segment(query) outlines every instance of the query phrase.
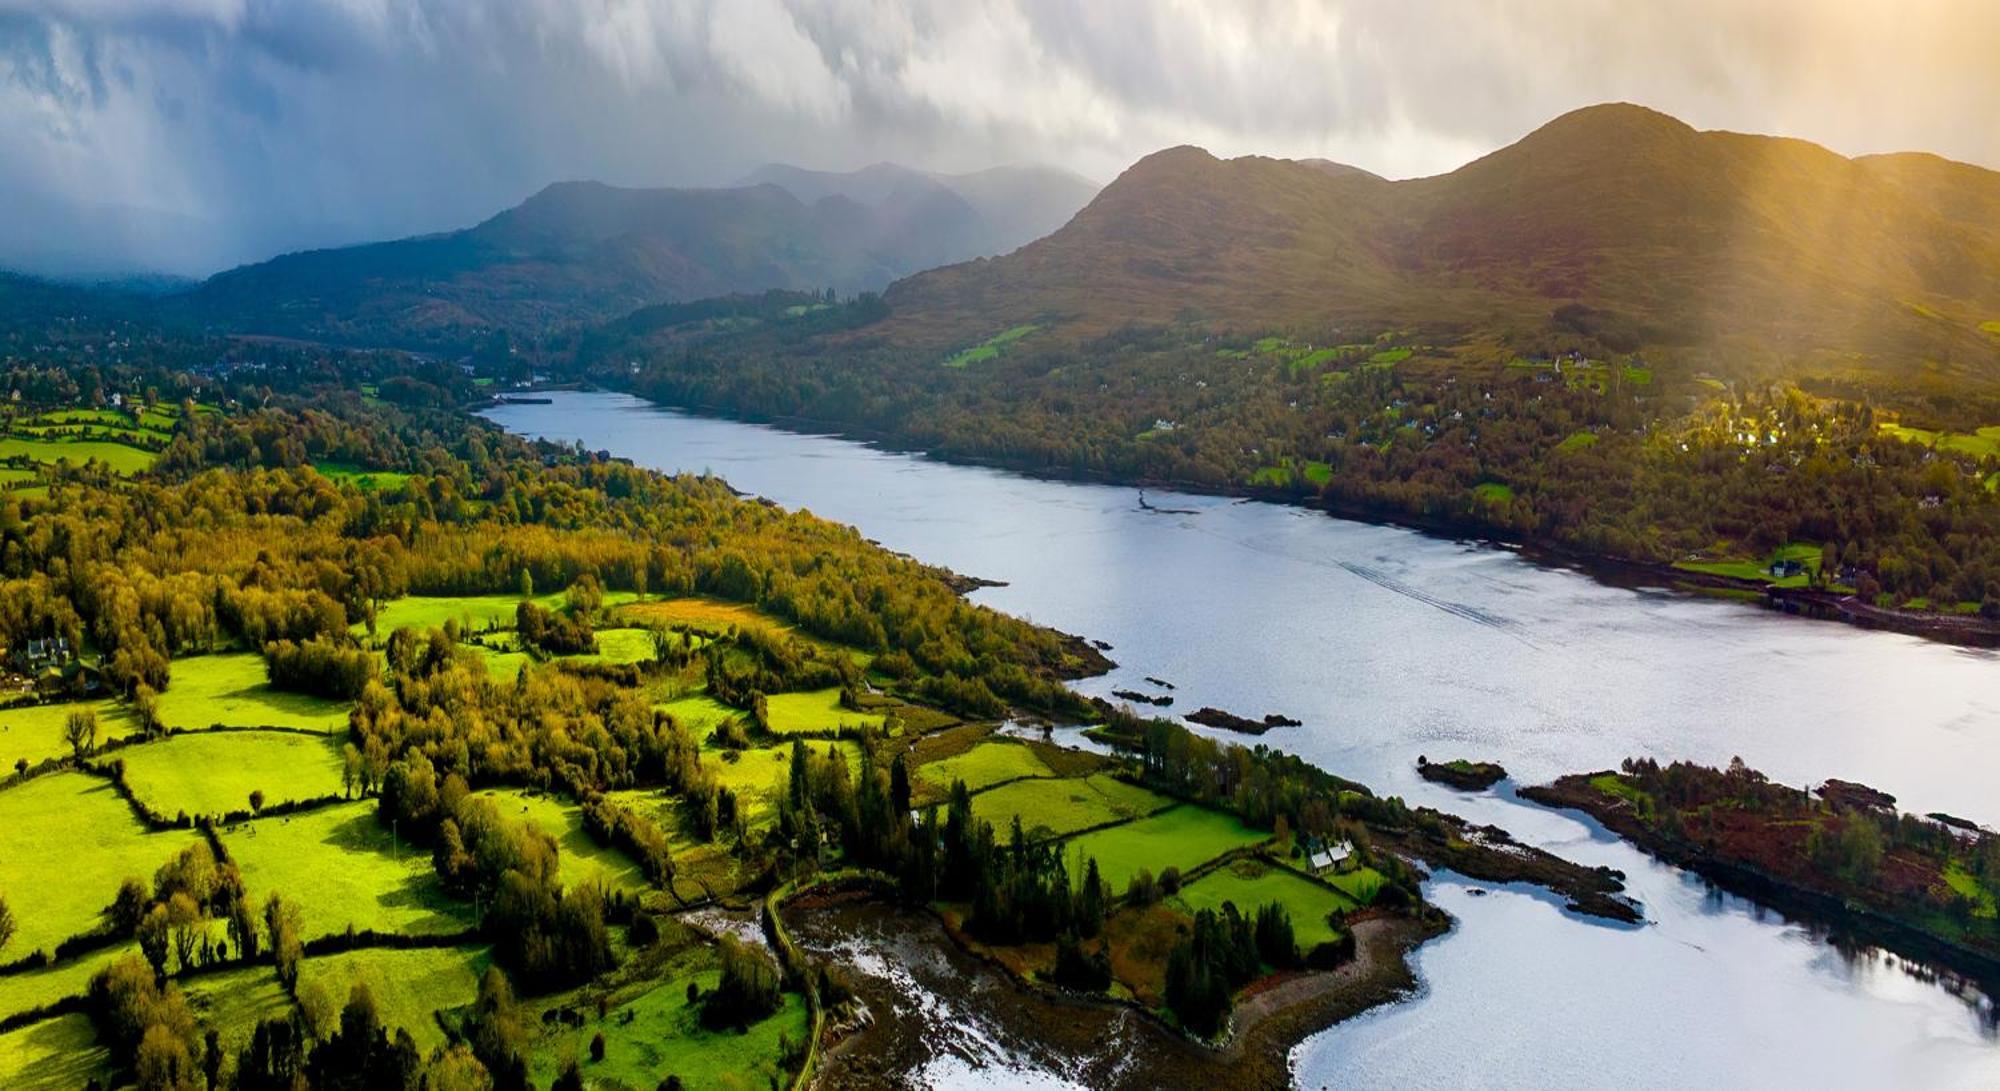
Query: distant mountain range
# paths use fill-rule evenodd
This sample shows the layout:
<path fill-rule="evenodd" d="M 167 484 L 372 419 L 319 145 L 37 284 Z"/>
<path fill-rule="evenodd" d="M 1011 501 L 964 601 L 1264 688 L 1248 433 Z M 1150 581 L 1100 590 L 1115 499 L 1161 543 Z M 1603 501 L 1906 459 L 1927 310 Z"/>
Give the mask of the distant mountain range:
<path fill-rule="evenodd" d="M 1192 146 L 1161 151 L 1134 164 L 1059 231 L 1011 255 L 928 271 L 890 289 L 889 336 L 912 344 L 967 345 L 1022 322 L 1082 337 L 1129 325 L 1188 323 L 1239 330 L 1420 328 L 1507 339 L 1553 331 L 1594 335 L 1612 349 L 1667 346 L 1760 359 L 1883 360 L 2000 373 L 2000 174 L 1918 153 L 1847 158 L 1801 140 L 1697 131 L 1671 117 L 1632 105 L 1604 105 L 1567 113 L 1519 141 L 1446 175 L 1398 182 L 1325 161 L 1218 159 Z"/>
<path fill-rule="evenodd" d="M 854 292 L 877 289 L 923 268 L 1011 250 L 1059 226 L 1096 192 L 1093 183 L 1048 167 L 1000 168 L 966 175 L 932 175 L 887 163 L 849 173 L 814 172 L 781 165 L 762 168 L 734 187 L 717 189 L 626 189 L 593 182 L 560 183 L 469 229 L 367 245 L 295 253 L 218 274 L 181 299 L 181 308 L 202 322 L 239 331 L 407 344 L 464 342 L 496 328 L 530 334 L 610 319 L 646 305 L 777 288 Z"/>

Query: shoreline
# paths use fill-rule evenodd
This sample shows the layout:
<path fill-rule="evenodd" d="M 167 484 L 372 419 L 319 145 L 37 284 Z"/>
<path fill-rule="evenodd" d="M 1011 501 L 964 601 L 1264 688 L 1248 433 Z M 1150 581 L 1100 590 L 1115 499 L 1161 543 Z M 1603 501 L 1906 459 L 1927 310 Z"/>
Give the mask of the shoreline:
<path fill-rule="evenodd" d="M 623 393 L 657 407 L 709 418 L 770 427 L 795 434 L 840 439 L 887 453 L 913 455 L 945 464 L 991 469 L 1041 481 L 1139 489 L 1163 489 L 1187 494 L 1249 500 L 1314 511 L 1352 522 L 1405 529 L 1446 540 L 1484 544 L 1514 551 L 1539 566 L 1575 570 L 1612 587 L 1659 586 L 1678 593 L 1699 595 L 1703 590 L 1759 598 L 1765 608 L 1796 617 L 1895 632 L 1957 646 L 2000 647 L 2000 622 L 1975 615 L 1939 614 L 1873 606 L 1848 596 L 1807 588 L 1779 588 L 1761 580 L 1747 580 L 1678 568 L 1672 564 L 1593 553 L 1548 540 L 1513 536 L 1469 520 L 1420 516 L 1357 504 L 1298 496 L 1280 489 L 1239 485 L 1216 485 L 1167 479 L 1136 479 L 1084 471 L 1064 472 L 987 456 L 942 454 L 898 440 L 891 435 L 822 418 L 744 413 L 712 405 L 663 402 L 635 390 L 586 382 L 562 384 L 562 389 Z"/>

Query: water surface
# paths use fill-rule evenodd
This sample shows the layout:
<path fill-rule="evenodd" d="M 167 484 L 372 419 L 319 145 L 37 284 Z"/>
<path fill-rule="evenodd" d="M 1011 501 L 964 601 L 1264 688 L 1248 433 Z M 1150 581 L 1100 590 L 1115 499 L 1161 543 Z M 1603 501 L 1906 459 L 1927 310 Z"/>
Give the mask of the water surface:
<path fill-rule="evenodd" d="M 1642 755 L 1722 763 L 1737 755 L 1781 780 L 1807 785 L 1837 775 L 1896 793 L 1904 807 L 2000 823 L 2000 656 L 1651 589 L 1611 587 L 1581 573 L 1535 565 L 1504 549 L 1346 521 L 1280 505 L 1151 492 L 1147 511 L 1135 489 L 1050 482 L 665 410 L 619 394 L 560 394 L 549 405 L 496 407 L 484 415 L 518 433 L 586 444 L 661 470 L 718 473 L 738 488 L 853 525 L 890 548 L 1007 586 L 979 590 L 977 602 L 1112 645 L 1117 671 L 1077 684 L 1084 693 L 1148 689 L 1147 674 L 1175 683 L 1176 713 L 1211 704 L 1252 718 L 1279 711 L 1304 722 L 1263 739 L 1375 788 L 1504 826 L 1523 839 L 1578 859 L 1624 869 L 1650 920 L 1642 929 L 1609 928 L 1569 916 L 1535 894 L 1439 877 L 1428 891 L 1461 925 L 1417 956 L 1424 995 L 1325 1032 L 1299 1048 L 1296 1073 L 1303 1086 L 1680 1086 L 2000 1086 L 1991 1003 L 1915 977 L 1877 954 L 1851 959 L 1808 931 L 1654 862 L 1582 821 L 1493 794 L 1465 796 L 1415 777 L 1415 756 L 1500 760 L 1525 784 Z"/>

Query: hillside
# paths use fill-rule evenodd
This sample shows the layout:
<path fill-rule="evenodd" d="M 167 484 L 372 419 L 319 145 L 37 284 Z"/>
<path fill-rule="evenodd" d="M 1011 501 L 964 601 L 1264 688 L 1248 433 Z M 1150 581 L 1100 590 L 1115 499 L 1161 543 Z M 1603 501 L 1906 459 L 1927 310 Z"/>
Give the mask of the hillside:
<path fill-rule="evenodd" d="M 1435 332 L 1525 336 L 1553 329 L 1594 334 L 1613 351 L 1649 346 L 1720 350 L 1769 360 L 1853 356 L 1892 362 L 1937 360 L 1953 369 L 2000 373 L 1994 342 L 1979 326 L 2000 316 L 2000 174 L 1923 155 L 1846 158 L 1804 141 L 1695 130 L 1667 116 L 1625 104 L 1568 113 L 1508 147 L 1442 176 L 1395 182 L 1333 164 L 1250 157 L 1225 161 L 1190 146 L 1158 152 L 1129 168 L 1063 229 L 1009 257 L 932 271 L 900 282 L 889 293 L 895 333 L 912 344 L 973 340 L 1017 323 L 1039 322 L 1086 335 L 1124 326 L 1196 320 L 1218 330 L 1415 327 Z"/>
<path fill-rule="evenodd" d="M 771 289 L 869 291 L 921 269 L 1018 246 L 1060 207 L 1072 212 L 1090 195 L 1086 183 L 1054 171 L 989 172 L 943 180 L 886 164 L 854 175 L 820 175 L 791 168 L 766 168 L 753 183 L 726 189 L 625 189 L 587 181 L 557 184 L 470 229 L 361 246 L 296 253 L 219 274 L 179 302 L 189 317 L 238 331 L 411 344 L 463 344 L 497 328 L 529 335 L 615 317 L 649 304 Z"/>

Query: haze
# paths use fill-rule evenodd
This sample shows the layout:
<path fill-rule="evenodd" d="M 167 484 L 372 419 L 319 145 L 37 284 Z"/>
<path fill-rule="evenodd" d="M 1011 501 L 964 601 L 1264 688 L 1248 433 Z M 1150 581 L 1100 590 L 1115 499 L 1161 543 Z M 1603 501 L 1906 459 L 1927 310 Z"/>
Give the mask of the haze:
<path fill-rule="evenodd" d="M 0 203 L 0 266 L 69 276 L 154 271 L 196 276 L 281 251 L 466 226 L 558 179 L 589 178 L 630 185 L 725 185 L 769 160 L 843 170 L 886 159 L 943 171 L 1045 161 L 1105 182 L 1139 156 L 1170 144 L 1197 143 L 1219 153 L 1333 158 L 1394 177 L 1447 171 L 1580 104 L 1627 99 L 1667 111 L 1697 126 L 1805 136 L 1849 155 L 1910 148 L 2000 167 L 1999 74 L 1989 47 L 2000 38 L 2000 5 L 1974 0 L 1914 4 L 1696 1 L 1643 7 L 1607 0 L 1510 5 L 1422 0 L 1392 5 L 1300 0 L 869 2 L 533 0 L 491 5 L 439 0 L 0 0 Z"/>

